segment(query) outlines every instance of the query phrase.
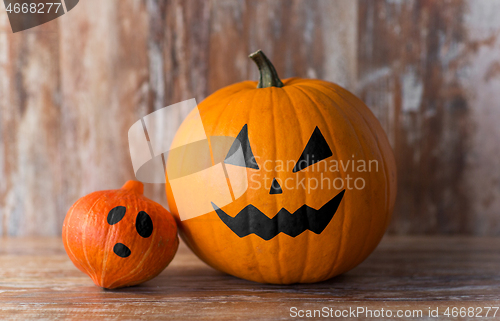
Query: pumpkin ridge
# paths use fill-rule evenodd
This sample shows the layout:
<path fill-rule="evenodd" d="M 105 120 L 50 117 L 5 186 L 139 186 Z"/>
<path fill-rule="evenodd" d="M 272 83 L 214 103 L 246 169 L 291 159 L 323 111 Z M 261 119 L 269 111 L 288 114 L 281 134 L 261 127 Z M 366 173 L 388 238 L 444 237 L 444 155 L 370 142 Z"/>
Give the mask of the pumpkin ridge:
<path fill-rule="evenodd" d="M 280 238 L 278 234 L 277 237 L 276 243 L 278 260 L 277 258 L 278 275 L 282 284 L 283 282 L 283 276 L 281 264 L 282 258 L 281 260 L 280 242 Z M 271 112 L 272 121 L 273 125 L 273 128 L 278 128 L 276 125 L 276 115 L 274 106 L 278 106 L 275 95 L 273 94 L 275 90 L 273 87 L 270 91 L 270 95 L 271 97 L 270 101 L 272 105 Z M 272 159 L 276 159 L 276 156 L 279 154 L 278 149 L 279 145 L 277 141 L 277 135 L 276 130 L 272 130 L 274 142 L 273 154 Z M 274 202 L 274 213 L 278 213 L 280 205 L 279 207 L 276 202 Z M 273 165 L 272 175 L 275 179 L 276 175 L 276 169 Z M 278 225 L 279 227 L 279 220 Z"/>
<path fill-rule="evenodd" d="M 101 285 L 104 285 L 104 280 L 106 273 L 106 267 L 108 255 L 109 255 L 107 251 L 105 251 L 104 256 L 102 262 L 101 271 Z M 109 248 L 109 245 L 111 245 L 110 238 L 110 231 L 106 229 L 105 228 L 106 235 L 105 248 Z"/>
<path fill-rule="evenodd" d="M 229 95 L 225 97 L 227 102 L 226 102 L 225 106 L 221 107 L 214 104 L 209 100 L 209 96 L 203 103 L 200 103 L 204 105 L 200 108 L 200 115 L 202 114 L 201 110 L 207 110 L 206 113 L 210 112 L 212 108 L 215 108 L 216 114 L 215 120 L 213 124 L 210 128 L 210 133 L 207 133 L 207 140 L 211 151 L 211 145 L 210 136 L 217 132 L 218 126 L 223 115 L 227 116 L 228 113 L 226 111 L 231 104 L 237 96 L 238 91 L 232 91 Z M 218 261 L 207 263 L 210 266 L 216 269 L 230 274 L 235 272 L 228 272 L 224 271 L 224 265 L 225 261 L 230 260 L 230 258 L 223 257 L 222 262 Z M 195 242 L 189 242 L 189 237 L 185 235 L 185 232 L 183 232 L 183 239 L 187 238 L 187 242 L 186 242 L 191 249 L 200 256 L 204 257 L 203 252 Z M 238 84 L 227 86 L 215 92 L 212 96 L 217 94 L 222 95 L 223 92 L 227 90 L 232 90 L 232 87 L 236 87 Z M 214 226 L 210 224 L 206 224 L 211 227 L 211 235 L 217 235 L 217 233 Z M 220 247 L 220 243 L 218 238 L 213 238 L 215 241 L 217 246 Z M 233 107 L 233 117 L 237 109 Z M 245 83 L 256 83 L 254 82 L 248 81 Z M 207 257 L 204 261 L 210 261 Z M 249 90 L 245 90 L 245 95 L 247 91 Z M 228 135 L 225 132 L 224 135 Z M 202 121 L 203 123 L 203 116 Z M 213 165 L 213 158 L 212 163 Z"/>
<path fill-rule="evenodd" d="M 200 109 L 198 105 L 194 108 L 197 109 L 198 113 L 199 113 L 205 135 L 207 137 L 207 141 L 210 148 L 211 147 L 210 142 L 210 135 L 207 135 L 206 127 L 203 123 L 203 119 L 201 110 Z M 195 249 L 191 248 L 191 246 L 195 247 L 195 242 L 191 242 L 187 241 L 186 244 L 190 247 L 193 252 L 202 252 L 198 250 L 200 249 Z M 180 224 L 181 220 L 181 219 L 178 212 L 177 214 L 178 218 L 179 229 L 182 231 L 182 225 Z M 187 156 L 183 153 L 181 156 L 179 163 L 184 163 L 184 157 Z M 190 136 L 184 137 L 184 139 L 186 139 L 192 137 L 192 132 L 190 132 Z M 168 175 L 168 173 L 166 169 L 165 171 L 165 179 L 167 179 Z M 176 132 L 174 136 L 173 141 L 175 141 L 178 133 Z M 190 114 L 194 112 L 194 109 L 187 115 L 192 115 Z M 165 164 L 168 166 L 168 159 L 167 159 Z M 181 128 L 180 126 L 177 130 L 179 131 Z M 209 104 L 207 109 L 209 109 L 210 105 Z M 174 202 L 175 204 L 175 200 L 174 198 Z M 188 244 L 192 243 L 192 245 Z"/>
<path fill-rule="evenodd" d="M 331 270 L 334 271 L 336 267 L 343 241 L 343 235 L 346 212 L 345 209 L 345 202 L 340 202 L 343 208 L 342 213 L 343 213 L 342 217 L 342 221 L 340 224 L 341 228 L 339 238 L 339 245 L 337 250 L 335 259 L 333 259 L 333 266 Z M 314 105 L 316 109 L 324 120 L 324 116 L 320 109 L 316 106 L 316 102 L 310 98 L 308 94 L 305 91 L 300 85 L 293 86 L 311 101 L 312 105 Z M 329 130 L 328 126 L 324 126 L 327 128 L 328 136 L 334 140 L 333 148 L 335 152 L 335 155 L 338 159 L 339 155 L 337 149 L 337 145 L 335 142 L 335 136 Z M 342 173 L 339 173 L 342 179 L 344 179 Z M 329 147 L 332 148 L 332 146 Z"/>
<path fill-rule="evenodd" d="M 369 129 L 369 130 L 375 138 L 374 140 L 376 141 L 377 149 L 380 155 L 381 160 L 383 164 L 382 168 L 384 169 L 384 178 L 386 183 L 385 186 L 385 212 L 384 227 L 385 225 L 387 229 L 387 225 L 388 219 L 390 216 L 386 214 L 389 210 L 389 195 L 390 184 L 386 167 L 386 161 L 383 153 L 380 152 L 380 148 L 378 140 L 374 134 L 371 128 L 367 123 L 363 116 L 361 114 L 361 117 L 366 124 Z M 364 253 L 366 246 L 370 244 L 369 243 L 365 243 L 363 247 L 363 251 Z M 381 236 L 378 241 L 375 242 L 375 245 L 379 243 L 381 239 Z M 367 239 L 368 239 L 370 235 L 369 233 Z M 372 224 L 370 222 L 370 228 Z M 359 111 L 357 111 L 360 115 Z M 369 230 L 372 231 L 372 229 Z M 358 259 L 359 261 L 359 256 Z"/>
<path fill-rule="evenodd" d="M 227 102 L 226 104 L 219 113 L 219 117 L 216 117 L 216 120 L 212 127 L 211 132 L 217 132 L 217 128 L 219 124 L 221 119 L 220 115 L 224 115 L 227 109 L 231 104 L 234 99 L 235 96 L 233 94 L 227 97 Z M 212 154 L 212 147 L 210 137 L 212 135 L 207 135 L 208 142 L 210 151 Z M 206 224 L 211 226 L 212 233 L 210 234 L 214 235 L 217 235 L 216 231 L 214 226 L 210 224 Z M 214 238 L 216 244 L 220 249 L 220 242 L 218 238 Z M 199 252 L 203 252 L 198 249 L 196 250 Z M 213 158 L 212 160 L 212 164 L 215 165 L 213 161 Z"/>
<path fill-rule="evenodd" d="M 387 174 L 386 176 L 386 180 L 388 183 L 390 179 L 388 175 L 389 171 L 387 168 L 387 162 L 385 156 L 385 154 L 381 153 L 380 153 L 382 158 L 384 162 L 384 170 L 385 168 Z M 373 133 L 374 137 L 378 137 L 378 135 L 375 135 L 374 131 L 372 127 L 371 122 L 367 121 L 365 117 L 362 115 L 362 117 L 365 121 L 371 132 Z M 379 140 L 375 138 L 379 151 L 383 150 L 380 147 Z M 387 198 L 389 198 L 390 192 L 390 184 L 388 184 L 387 188 L 388 190 L 387 194 Z M 387 207 L 389 208 L 391 204 L 390 200 L 387 200 Z M 350 100 L 347 100 L 349 104 L 351 104 Z M 357 108 L 358 112 L 358 113 L 363 114 L 358 110 Z M 385 135 L 385 133 L 384 132 L 380 133 Z M 389 225 L 387 221 L 386 226 Z M 392 149 L 391 145 L 388 146 Z M 374 118 L 376 116 L 372 114 Z M 390 219 L 390 214 L 389 217 Z"/>
<path fill-rule="evenodd" d="M 101 271 L 101 281 L 100 283 L 103 287 L 106 274 L 106 266 L 109 253 L 110 252 L 106 251 L 105 250 L 104 255 L 102 262 Z M 111 240 L 114 236 L 113 231 L 116 231 L 116 229 L 113 229 L 110 234 L 110 230 L 106 229 L 105 228 L 106 235 L 105 248 L 110 248 L 111 243 L 112 244 Z M 120 193 L 117 191 L 119 191 L 123 193 L 126 191 L 130 191 L 127 189 L 123 189 L 123 186 L 120 190 L 115 190 L 116 193 Z M 111 286 L 110 284 L 108 288 L 112 287 Z M 128 203 L 128 199 L 127 202 L 125 203 Z M 128 208 L 127 211 L 129 211 Z"/>
<path fill-rule="evenodd" d="M 255 244 L 253 240 L 253 237 L 248 237 L 249 241 L 251 245 L 249 253 L 250 252 L 251 252 L 256 263 L 256 269 L 260 276 L 263 281 L 267 283 L 266 279 L 260 268 L 260 262 L 255 251 L 256 249 Z M 256 109 L 250 109 L 247 115 L 247 118 L 246 123 L 249 123 L 251 119 L 252 111 Z M 254 101 L 257 95 L 258 94 L 252 96 L 251 98 L 251 102 L 249 105 L 253 106 Z M 248 203 L 248 197 L 246 192 L 245 195 L 245 203 Z M 231 119 L 231 121 L 234 117 L 234 113 Z M 262 91 L 260 89 L 259 93 Z"/>
<path fill-rule="evenodd" d="M 104 194 L 100 196 L 97 199 L 87 211 L 86 214 L 85 220 L 83 226 L 84 226 L 81 237 L 82 239 L 82 247 L 84 256 L 87 262 L 87 265 L 92 269 L 93 273 L 93 277 L 91 276 L 92 279 L 96 278 L 97 276 L 96 272 L 89 260 L 88 257 L 87 252 L 87 248 L 85 243 L 86 239 L 86 231 L 88 224 L 88 222 L 90 215 L 88 215 L 92 210 L 95 205 L 106 195 Z M 87 270 L 89 274 L 90 275 L 90 271 Z"/>
<path fill-rule="evenodd" d="M 342 244 L 345 243 L 343 236 L 344 226 L 346 222 L 346 216 L 345 211 L 343 211 L 344 215 L 342 217 L 340 240 L 336 257 L 333 262 L 334 262 L 332 269 L 333 272 L 338 266 L 337 262 L 342 258 L 341 254 Z M 332 107 L 336 109 L 338 113 L 342 115 L 342 116 L 346 122 L 351 128 L 355 137 L 358 142 L 360 149 L 363 150 L 362 144 L 359 140 L 357 133 L 353 125 L 341 108 L 337 103 L 328 97 L 327 98 L 333 103 Z M 316 109 L 320 115 L 324 118 L 324 114 L 318 106 L 318 102 L 314 99 L 312 99 L 309 95 L 300 85 L 294 87 L 298 89 L 298 90 L 302 92 L 312 103 L 312 104 Z M 328 133 L 331 138 L 335 140 L 335 136 L 327 129 Z M 339 155 L 337 152 L 337 143 L 333 143 L 336 152 L 336 156 L 339 157 Z M 346 178 L 340 173 L 342 179 Z M 310 87 L 309 90 L 313 88 L 314 87 Z M 345 208 L 345 202 L 344 203 L 344 210 Z"/>
<path fill-rule="evenodd" d="M 372 130 L 370 126 L 367 122 L 364 117 L 354 105 L 342 95 L 337 91 L 332 88 L 325 86 L 321 86 L 322 88 L 329 89 L 342 99 L 346 103 L 350 106 L 350 108 L 355 110 L 364 123 L 367 130 L 372 137 L 375 142 L 377 147 L 376 149 L 383 163 L 384 175 L 384 179 L 386 183 L 385 200 L 386 213 L 388 209 L 388 203 L 387 199 L 389 194 L 387 192 L 388 187 L 389 183 L 386 170 L 386 163 L 380 148 L 379 143 L 374 132 Z M 362 257 L 366 249 L 368 242 L 370 239 L 370 233 L 366 237 L 360 252 L 357 256 L 355 262 L 359 261 L 359 257 Z M 373 232 L 373 227 L 374 219 L 372 214 L 370 217 L 370 221 L 369 225 L 370 225 L 369 233 Z M 384 223 L 387 219 L 386 214 L 385 216 Z M 320 86 L 320 84 L 317 85 Z M 364 153 L 364 147 L 363 150 Z M 372 174 L 369 175 L 372 176 Z"/>
<path fill-rule="evenodd" d="M 68 232 L 64 232 L 66 241 L 65 243 L 67 246 L 68 250 L 69 250 L 72 257 L 76 260 L 77 258 L 72 249 L 71 248 L 69 241 L 69 234 Z M 65 218 L 65 221 L 69 224 L 70 224 L 72 215 L 73 215 L 74 211 L 77 206 L 76 205 L 82 201 L 82 198 L 81 198 L 72 206 L 71 211 L 67 216 L 67 221 Z M 78 261 L 78 262 L 81 268 L 85 269 L 88 273 L 88 270 Z"/>
<path fill-rule="evenodd" d="M 109 253 L 106 251 L 105 250 L 104 255 L 101 267 L 101 281 L 100 283 L 103 287 L 105 283 L 104 282 L 106 274 L 106 266 Z M 113 243 L 109 240 L 113 237 L 113 231 L 117 229 L 113 229 L 110 234 L 110 230 L 106 229 L 105 228 L 106 237 L 105 244 L 105 248 L 109 248 L 109 244 L 110 245 Z M 117 192 L 117 190 L 114 191 Z M 122 188 L 124 191 L 123 187 Z"/>
<path fill-rule="evenodd" d="M 143 264 L 146 259 L 149 255 L 152 249 L 153 245 L 158 245 L 154 242 L 157 234 L 155 230 L 153 233 L 155 233 L 155 237 L 151 238 L 151 241 L 149 246 L 147 250 L 143 256 L 141 260 L 132 271 L 129 271 L 129 273 L 116 280 L 109 285 L 109 288 L 112 288 L 112 286 L 120 281 L 125 280 L 128 278 L 132 278 L 137 275 L 135 274 L 134 274 Z M 144 280 L 140 280 L 140 282 L 138 281 L 140 283 L 144 282 Z M 142 271 L 138 271 L 139 273 Z"/>
<path fill-rule="evenodd" d="M 306 239 L 306 245 L 304 248 L 305 250 L 303 254 L 305 258 L 303 261 L 302 268 L 301 266 L 300 280 L 302 283 L 303 278 L 307 265 L 309 261 L 308 259 L 309 253 L 308 251 L 310 239 L 310 233 L 305 233 L 307 234 Z M 295 104 L 285 87 L 284 89 L 285 95 L 286 95 L 289 101 L 292 108 L 291 109 L 294 113 L 294 119 L 298 120 L 299 118 L 298 119 L 297 109 Z M 296 122 L 300 125 L 298 125 L 300 141 L 300 146 L 304 146 L 305 141 L 303 140 L 303 136 L 302 123 L 299 121 Z M 303 204 L 306 204 L 307 200 L 307 194 L 300 193 L 301 196 L 305 194 Z"/>
<path fill-rule="evenodd" d="M 356 257 L 355 263 L 356 262 L 360 259 L 358 258 L 362 256 L 365 250 L 366 245 L 368 244 L 368 240 L 370 239 L 370 232 L 373 231 L 374 218 L 373 215 L 370 215 L 370 220 L 369 224 L 368 235 L 365 235 L 363 243 L 359 252 Z M 366 159 L 366 154 L 364 145 L 363 145 L 359 139 L 360 135 L 356 128 L 344 110 L 335 102 L 331 99 L 333 103 L 334 103 L 338 106 L 337 107 L 345 117 L 347 119 L 354 131 L 357 139 L 360 144 L 361 150 L 363 154 L 363 158 Z M 372 135 L 374 140 L 375 140 L 375 138 L 369 129 L 367 131 Z M 348 103 L 342 96 L 338 96 L 342 98 L 344 102 Z M 374 177 L 372 173 L 370 173 L 370 177 Z M 351 108 L 355 108 L 349 104 L 348 104 Z M 372 197 L 374 197 L 373 194 Z M 384 175 L 385 177 L 385 172 Z"/>
<path fill-rule="evenodd" d="M 151 251 L 153 245 L 157 245 L 157 242 L 155 242 L 155 239 L 158 234 L 157 232 L 157 228 L 153 230 L 154 235 L 151 239 L 150 245 L 149 246 L 147 250 L 143 255 L 141 261 L 136 264 L 136 267 L 127 274 L 122 276 L 121 278 L 117 279 L 109 285 L 109 288 L 112 288 L 113 285 L 119 282 L 128 278 L 132 278 L 137 275 L 135 274 L 134 274 L 143 264 L 146 259 L 147 258 L 148 258 Z M 138 199 L 138 195 L 134 193 L 133 196 L 135 196 L 133 199 L 133 206 L 132 206 L 135 210 L 136 213 L 139 208 Z M 132 195 L 129 195 L 128 198 L 130 199 Z M 140 283 L 144 282 L 145 281 L 140 281 Z M 156 209 L 152 209 L 155 211 L 156 213 Z"/>
<path fill-rule="evenodd" d="M 284 85 L 282 88 L 293 86 L 297 84 L 297 83 L 301 84 L 304 79 L 302 79 L 298 77 L 291 77 L 287 78 L 282 80 L 282 81 Z"/>
<path fill-rule="evenodd" d="M 384 176 L 386 182 L 385 201 L 386 213 L 384 222 L 384 226 L 387 228 L 391 216 L 390 213 L 390 208 L 391 206 L 389 198 L 390 196 L 390 187 L 391 189 L 390 183 L 389 172 L 387 168 L 387 162 L 385 158 L 384 153 L 381 152 L 382 148 L 380 148 L 379 139 L 378 141 L 377 136 L 374 132 L 370 124 L 359 110 L 355 107 L 356 112 L 360 115 L 374 139 L 376 143 L 378 152 L 379 152 L 382 162 L 383 162 Z M 339 93 L 337 94 L 344 99 L 349 105 L 353 106 L 350 100 L 347 99 Z M 381 241 L 379 240 L 377 244 Z"/>
<path fill-rule="evenodd" d="M 211 133 L 216 132 L 217 132 L 217 127 L 219 124 L 221 119 L 220 115 L 224 115 L 227 109 L 231 104 L 235 98 L 234 95 L 231 95 L 227 97 L 228 102 L 227 103 L 222 109 L 219 113 L 219 117 L 217 117 L 215 122 L 212 127 Z M 212 159 L 211 158 L 212 164 L 213 165 L 215 165 L 213 155 L 211 142 L 211 138 L 209 138 L 213 135 L 207 135 L 207 139 Z M 231 189 L 232 189 L 229 180 L 228 183 Z M 233 113 L 233 117 L 234 119 L 234 115 Z M 225 166 L 224 163 L 223 166 Z"/>
<path fill-rule="evenodd" d="M 226 105 L 219 112 L 215 122 L 213 126 L 212 127 L 212 133 L 217 131 L 217 129 L 220 123 L 221 117 L 222 119 L 221 115 L 227 115 L 226 111 L 235 99 L 236 95 L 232 95 L 228 97 L 228 101 Z M 232 124 L 232 121 L 237 111 L 237 108 L 232 108 L 232 113 L 229 124 Z M 211 225 L 212 233 L 212 235 L 217 235 L 217 234 L 215 230 L 215 226 Z M 218 247 L 220 247 L 220 243 L 219 238 L 214 238 L 216 243 Z M 228 259 L 224 258 L 224 262 Z M 209 140 L 210 147 L 211 149 L 211 144 Z M 232 186 L 229 185 L 229 186 L 232 190 Z M 217 266 L 220 266 L 220 263 L 218 263 Z M 235 131 L 238 132 L 238 129 Z"/>
<path fill-rule="evenodd" d="M 309 263 L 308 256 L 309 256 L 308 247 L 311 235 L 311 233 L 305 233 L 307 234 L 306 239 L 305 255 L 304 266 L 301 272 L 300 277 L 300 279 L 301 283 L 304 278 L 304 274 L 308 266 L 308 261 Z M 315 106 L 316 102 L 311 99 L 307 97 L 315 107 L 315 108 L 324 120 L 324 118 L 323 113 Z M 305 199 L 304 204 L 309 204 L 309 200 L 308 197 L 309 193 L 305 194 Z M 324 126 L 327 130 L 329 137 L 333 137 L 328 126 Z M 305 95 L 305 91 L 299 89 L 301 88 L 297 86 L 294 87 L 300 90 L 299 91 Z M 296 112 L 295 106 L 292 102 L 293 110 Z M 301 146 L 305 146 L 304 141 L 301 141 Z M 300 135 L 300 136 L 302 140 L 302 131 Z"/>

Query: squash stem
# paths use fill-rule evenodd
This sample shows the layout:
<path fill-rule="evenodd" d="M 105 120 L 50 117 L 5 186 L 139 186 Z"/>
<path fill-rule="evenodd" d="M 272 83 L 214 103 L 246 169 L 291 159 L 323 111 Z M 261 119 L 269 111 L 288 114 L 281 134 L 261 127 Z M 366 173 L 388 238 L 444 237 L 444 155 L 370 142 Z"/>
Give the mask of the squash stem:
<path fill-rule="evenodd" d="M 284 86 L 278 75 L 274 67 L 270 61 L 262 51 L 259 50 L 249 55 L 249 57 L 255 62 L 258 67 L 260 73 L 259 82 L 257 88 L 279 87 L 280 88 Z"/>
<path fill-rule="evenodd" d="M 143 195 L 144 187 L 142 183 L 142 182 L 132 180 L 128 180 L 122 187 L 122 189 L 130 190 L 135 192 L 135 193 Z"/>

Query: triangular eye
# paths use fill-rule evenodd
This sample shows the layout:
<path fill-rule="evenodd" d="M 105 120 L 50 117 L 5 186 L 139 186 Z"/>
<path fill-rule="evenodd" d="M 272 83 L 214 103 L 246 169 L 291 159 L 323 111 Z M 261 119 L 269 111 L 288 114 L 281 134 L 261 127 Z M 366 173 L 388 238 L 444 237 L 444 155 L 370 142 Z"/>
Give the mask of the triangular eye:
<path fill-rule="evenodd" d="M 245 124 L 239 133 L 231 146 L 229 151 L 224 161 L 224 163 L 233 165 L 255 169 L 259 169 L 258 165 L 251 149 L 248 137 L 248 133 L 247 124 Z M 237 152 L 240 148 L 241 145 L 241 152 Z"/>
<path fill-rule="evenodd" d="M 294 173 L 302 170 L 320 161 L 333 155 L 331 150 L 328 144 L 320 131 L 318 127 L 316 127 L 310 138 L 299 159 L 294 167 L 293 171 Z"/>

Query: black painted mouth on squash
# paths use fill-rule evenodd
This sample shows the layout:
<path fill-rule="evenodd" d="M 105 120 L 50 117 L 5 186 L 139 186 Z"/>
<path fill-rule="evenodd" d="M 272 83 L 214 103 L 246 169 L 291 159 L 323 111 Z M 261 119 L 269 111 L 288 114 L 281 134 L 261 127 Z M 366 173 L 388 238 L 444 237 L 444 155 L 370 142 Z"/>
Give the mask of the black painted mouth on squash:
<path fill-rule="evenodd" d="M 345 193 L 344 189 L 319 209 L 317 210 L 306 205 L 304 205 L 292 213 L 283 208 L 272 218 L 267 217 L 264 213 L 251 204 L 242 209 L 234 218 L 227 214 L 212 202 L 212 205 L 219 217 L 233 232 L 241 238 L 251 234 L 255 234 L 265 240 L 270 240 L 280 233 L 295 237 L 307 230 L 314 232 L 315 234 L 319 234 L 327 227 L 337 210 Z"/>

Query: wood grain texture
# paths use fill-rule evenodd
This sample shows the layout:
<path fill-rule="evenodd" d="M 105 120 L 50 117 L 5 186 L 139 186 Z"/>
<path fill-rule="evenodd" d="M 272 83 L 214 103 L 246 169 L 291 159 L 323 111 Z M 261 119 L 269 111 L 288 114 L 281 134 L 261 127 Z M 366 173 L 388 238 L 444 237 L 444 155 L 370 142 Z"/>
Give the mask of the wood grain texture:
<path fill-rule="evenodd" d="M 0 235 L 58 235 L 67 209 L 81 196 L 92 191 L 118 187 L 133 176 L 127 140 L 127 129 L 141 117 L 170 104 L 193 97 L 200 101 L 217 89 L 238 81 L 257 78 L 257 70 L 246 55 L 260 47 L 273 61 L 281 77 L 297 76 L 323 79 L 339 83 L 362 98 L 378 117 L 387 133 L 396 154 L 399 179 L 399 193 L 390 233 L 500 235 L 500 153 L 499 140 L 500 62 L 498 58 L 500 23 L 495 14 L 500 10 L 500 0 L 395 1 L 391 0 L 306 0 L 275 1 L 199 0 L 113 0 L 107 1 L 85 0 L 63 17 L 29 30 L 12 35 L 5 10 L 0 12 Z M 146 195 L 166 206 L 163 185 L 147 184 Z M 187 111 L 182 111 L 166 123 L 164 130 L 172 135 Z"/>
<path fill-rule="evenodd" d="M 395 127 L 388 130 L 392 140 L 399 167 L 398 177 L 400 181 L 397 210 L 400 215 L 394 218 L 392 228 L 401 232 L 466 232 L 466 216 L 469 211 L 470 200 L 463 182 L 465 164 L 469 108 L 463 87 L 457 80 L 461 66 L 459 47 L 466 45 L 465 32 L 462 20 L 455 17 L 463 17 L 464 5 L 463 1 L 446 2 L 418 1 L 391 3 L 366 1 L 360 14 L 360 28 L 367 32 L 360 32 L 360 72 L 368 76 L 384 72 L 382 77 L 365 84 L 361 91 L 361 98 L 383 118 L 394 117 L 388 122 Z"/>
<path fill-rule="evenodd" d="M 127 180 L 134 178 L 128 149 L 127 134 L 131 125 L 144 115 L 148 114 L 149 94 L 149 79 L 146 35 L 148 28 L 146 6 L 139 1 L 109 1 L 105 2 L 96 1 L 83 1 L 73 10 L 58 20 L 61 37 L 59 48 L 61 55 L 61 86 L 62 114 L 59 122 L 62 134 L 59 141 L 60 168 L 61 174 L 60 182 L 61 188 L 57 225 L 61 227 L 66 211 L 78 198 L 93 191 L 118 188 Z"/>
<path fill-rule="evenodd" d="M 390 231 L 398 233 L 435 233 L 500 234 L 497 201 L 498 191 L 498 128 L 495 118 L 500 106 L 498 89 L 494 94 L 492 87 L 498 88 L 498 77 L 491 71 L 498 62 L 498 36 L 500 24 L 488 16 L 488 12 L 498 12 L 499 1 L 453 1 L 361 1 L 359 7 L 358 94 L 373 110 L 386 129 L 397 159 L 399 187 L 396 208 Z"/>
<path fill-rule="evenodd" d="M 352 271 L 328 281 L 315 284 L 298 284 L 286 286 L 260 284 L 235 278 L 213 270 L 199 260 L 182 243 L 174 260 L 160 276 L 142 285 L 119 290 L 109 291 L 96 287 L 88 277 L 74 267 L 66 255 L 60 238 L 1 238 L 0 243 L 0 317 L 4 319 L 11 318 L 26 319 L 31 318 L 52 320 L 57 318 L 92 319 L 99 317 L 122 320 L 131 318 L 218 320 L 274 320 L 290 318 L 290 308 L 294 306 L 300 309 L 320 309 L 326 307 L 340 309 L 363 307 L 371 309 L 392 309 L 395 314 L 398 309 L 420 310 L 428 314 L 428 308 L 467 307 L 498 306 L 500 294 L 500 238 L 445 237 L 409 237 L 393 236 L 385 238 L 375 252 L 363 263 Z"/>
<path fill-rule="evenodd" d="M 13 34 L 6 30 L 10 27 L 6 18 L 2 16 L 1 39 L 2 37 L 0 75 L 1 82 L 0 93 L 0 106 L 1 166 L 0 201 L 0 225 L 2 232 L 13 231 L 17 234 L 36 234 L 40 232 L 50 235 L 58 234 L 58 204 L 56 200 L 59 191 L 58 180 L 61 176 L 58 145 L 61 134 L 59 126 L 61 115 L 61 85 L 59 75 L 60 70 L 58 45 L 59 41 L 59 31 L 56 24 L 48 23 L 30 31 Z M 43 206 L 45 215 L 39 215 L 40 206 Z"/>
<path fill-rule="evenodd" d="M 471 119 L 467 158 L 467 170 L 464 174 L 464 179 L 470 192 L 469 200 L 472 200 L 467 218 L 470 233 L 481 234 L 498 234 L 500 229 L 500 170 L 500 144 L 498 143 L 500 135 L 500 127 L 498 123 L 500 116 L 500 19 L 491 19 L 492 15 L 500 11 L 500 1 L 482 1 L 477 3 L 473 1 L 468 2 L 468 9 L 466 17 L 468 38 L 469 38 L 467 71 L 465 76 L 461 78 L 468 95 L 468 102 L 470 106 L 470 119 Z"/>

